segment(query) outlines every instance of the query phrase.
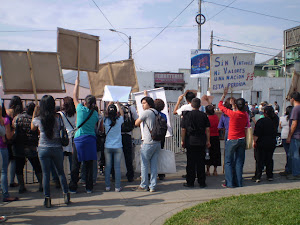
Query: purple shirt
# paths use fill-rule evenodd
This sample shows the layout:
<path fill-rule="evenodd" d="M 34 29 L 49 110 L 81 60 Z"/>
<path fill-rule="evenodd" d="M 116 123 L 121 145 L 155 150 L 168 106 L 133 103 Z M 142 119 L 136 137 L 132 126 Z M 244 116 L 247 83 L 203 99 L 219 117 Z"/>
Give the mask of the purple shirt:
<path fill-rule="evenodd" d="M 292 136 L 293 139 L 298 139 L 299 141 L 300 137 L 300 105 L 294 107 L 291 113 L 290 120 L 290 127 L 293 120 L 297 120 L 298 123 L 297 124 L 296 130 L 294 132 Z"/>
<path fill-rule="evenodd" d="M 229 127 L 229 122 L 230 118 L 224 114 L 222 114 L 219 122 L 218 128 L 220 129 L 225 128 L 226 131 L 228 131 Z"/>

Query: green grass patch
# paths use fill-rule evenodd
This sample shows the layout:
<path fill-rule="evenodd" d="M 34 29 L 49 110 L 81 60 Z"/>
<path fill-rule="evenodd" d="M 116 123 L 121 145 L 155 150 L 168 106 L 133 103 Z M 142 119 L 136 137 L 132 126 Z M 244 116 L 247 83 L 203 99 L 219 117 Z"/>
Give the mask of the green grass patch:
<path fill-rule="evenodd" d="M 165 222 L 165 225 L 188 224 L 188 225 L 195 224 L 271 224 L 300 224 L 300 189 L 278 191 L 267 193 L 235 196 L 218 199 L 203 203 L 183 211 L 174 215 Z"/>

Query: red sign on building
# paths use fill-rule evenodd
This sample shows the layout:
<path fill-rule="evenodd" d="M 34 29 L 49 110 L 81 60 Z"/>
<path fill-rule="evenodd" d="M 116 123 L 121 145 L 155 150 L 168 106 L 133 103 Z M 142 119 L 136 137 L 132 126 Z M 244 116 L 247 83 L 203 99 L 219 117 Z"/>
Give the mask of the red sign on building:
<path fill-rule="evenodd" d="M 165 73 L 156 72 L 155 71 L 154 76 L 155 83 L 168 84 L 184 84 L 184 74 L 182 73 L 169 73 L 167 72 Z"/>

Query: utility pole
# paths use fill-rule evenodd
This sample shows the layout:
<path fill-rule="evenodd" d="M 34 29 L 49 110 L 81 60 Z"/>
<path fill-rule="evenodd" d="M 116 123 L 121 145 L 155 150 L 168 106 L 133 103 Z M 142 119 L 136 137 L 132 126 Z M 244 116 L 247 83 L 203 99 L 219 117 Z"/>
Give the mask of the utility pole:
<path fill-rule="evenodd" d="M 198 0 L 198 15 L 200 15 L 200 23 L 198 23 L 198 50 L 202 49 L 201 48 L 201 0 Z M 201 78 L 198 78 L 198 87 L 200 95 L 201 97 Z"/>
<path fill-rule="evenodd" d="M 200 15 L 200 23 L 198 23 L 198 48 L 200 51 L 201 47 L 201 0 L 198 0 L 198 15 Z"/>

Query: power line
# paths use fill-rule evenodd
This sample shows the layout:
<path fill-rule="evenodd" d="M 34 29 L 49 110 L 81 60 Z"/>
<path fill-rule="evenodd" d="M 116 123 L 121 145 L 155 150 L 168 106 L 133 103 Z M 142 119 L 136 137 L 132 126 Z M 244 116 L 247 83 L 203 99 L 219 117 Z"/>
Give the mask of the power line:
<path fill-rule="evenodd" d="M 238 50 L 249 52 L 258 54 L 270 56 L 274 57 L 278 55 L 273 55 L 265 53 L 264 53 L 253 51 L 243 49 L 231 47 L 229 46 L 220 45 L 216 44 L 213 44 L 214 46 L 228 48 Z"/>
<path fill-rule="evenodd" d="M 214 40 L 222 42 L 222 41 L 225 42 L 229 42 L 237 44 L 249 46 L 253 47 L 266 48 L 264 49 L 276 50 L 281 51 L 281 49 L 273 48 L 262 46 L 250 44 L 238 42 L 224 39 L 223 38 L 219 39 L 221 37 L 213 36 L 217 38 L 213 38 Z"/>
<path fill-rule="evenodd" d="M 56 30 L 44 29 L 33 29 L 29 30 L 0 30 L 0 33 L 11 33 L 34 32 L 49 32 L 58 31 L 55 29 Z M 158 29 L 165 28 L 162 26 L 156 26 L 158 27 L 152 26 L 154 27 L 132 27 L 118 28 L 115 30 L 139 30 L 154 29 Z M 111 29 L 109 28 L 88 28 L 84 29 L 79 29 L 79 31 L 90 30 L 103 30 L 108 31 Z M 197 25 L 194 25 L 190 26 L 170 26 L 167 28 L 190 28 L 197 27 Z"/>
<path fill-rule="evenodd" d="M 103 12 L 94 0 L 92 0 L 95 5 L 107 21 L 111 26 L 112 28 L 116 30 L 115 28 L 109 20 L 105 15 Z M 125 43 L 129 46 L 129 45 L 123 38 L 119 33 L 117 33 L 119 36 L 123 41 Z"/>
<path fill-rule="evenodd" d="M 228 6 L 226 7 L 228 8 L 229 8 L 242 11 L 255 14 L 264 16 L 273 18 L 277 19 L 284 20 L 297 23 L 300 23 L 300 21 L 293 20 L 289 19 L 276 16 L 266 14 L 257 12 L 244 9 Z M 225 5 L 213 2 L 207 1 L 205 0 L 204 2 L 212 4 L 221 6 L 225 7 L 227 6 Z"/>
<path fill-rule="evenodd" d="M 227 5 L 221 10 L 210 18 L 209 19 L 208 21 L 212 19 L 218 15 L 231 5 L 238 0 L 235 0 L 233 1 L 229 4 Z"/>
<path fill-rule="evenodd" d="M 142 50 L 147 46 L 162 33 L 170 24 L 172 24 L 185 10 L 195 1 L 193 0 L 177 15 L 167 26 L 166 26 L 153 38 L 146 44 L 144 46 L 134 53 L 134 55 L 141 51 Z"/>
<path fill-rule="evenodd" d="M 104 60 L 105 59 L 111 55 L 117 50 L 124 45 L 124 42 L 115 49 L 103 58 L 99 60 Z"/>

